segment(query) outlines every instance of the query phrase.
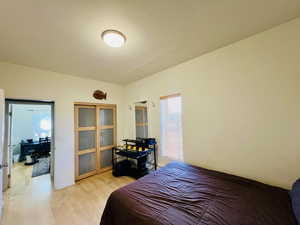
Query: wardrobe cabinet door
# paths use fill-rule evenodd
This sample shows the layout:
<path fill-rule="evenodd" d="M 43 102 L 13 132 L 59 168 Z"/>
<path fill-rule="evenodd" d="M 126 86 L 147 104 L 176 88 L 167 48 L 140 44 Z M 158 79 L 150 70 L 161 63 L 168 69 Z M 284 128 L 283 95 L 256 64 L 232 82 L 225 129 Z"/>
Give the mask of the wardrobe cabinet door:
<path fill-rule="evenodd" d="M 99 156 L 100 160 L 100 170 L 104 170 L 111 167 L 112 163 L 112 148 L 116 146 L 116 108 L 114 107 L 101 107 L 100 105 L 99 110 L 99 122 L 100 126 L 99 133 L 99 140 L 100 152 Z"/>
<path fill-rule="evenodd" d="M 101 169 L 106 168 L 112 166 L 112 149 L 107 149 L 109 150 L 104 150 L 100 152 L 100 163 Z"/>
<path fill-rule="evenodd" d="M 78 127 L 95 127 L 96 125 L 96 108 L 94 107 L 92 108 L 78 108 Z"/>
<path fill-rule="evenodd" d="M 79 180 L 95 174 L 103 172 L 111 168 L 112 162 L 112 148 L 116 146 L 116 106 L 112 105 L 99 104 L 91 105 L 85 105 L 81 104 L 75 104 L 75 166 L 76 170 L 75 172 L 76 180 Z"/>
<path fill-rule="evenodd" d="M 96 170 L 96 152 L 90 152 L 92 153 L 88 153 L 79 155 L 79 176 L 80 176 L 91 173 L 92 172 Z"/>
<path fill-rule="evenodd" d="M 76 180 L 77 180 L 93 175 L 97 173 L 97 147 L 96 143 L 97 139 L 96 108 L 95 106 L 75 106 L 75 148 L 76 152 L 75 156 L 76 164 L 76 172 L 75 170 Z"/>

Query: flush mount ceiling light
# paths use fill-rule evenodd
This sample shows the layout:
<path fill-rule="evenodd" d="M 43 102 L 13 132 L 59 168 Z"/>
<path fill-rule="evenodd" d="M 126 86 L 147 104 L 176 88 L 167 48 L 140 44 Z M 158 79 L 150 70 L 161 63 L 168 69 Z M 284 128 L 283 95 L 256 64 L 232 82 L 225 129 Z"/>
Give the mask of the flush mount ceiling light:
<path fill-rule="evenodd" d="M 111 47 L 117 48 L 123 46 L 125 43 L 126 39 L 125 35 L 120 32 L 121 31 L 113 30 L 107 30 L 103 32 L 101 36 L 104 42 Z"/>

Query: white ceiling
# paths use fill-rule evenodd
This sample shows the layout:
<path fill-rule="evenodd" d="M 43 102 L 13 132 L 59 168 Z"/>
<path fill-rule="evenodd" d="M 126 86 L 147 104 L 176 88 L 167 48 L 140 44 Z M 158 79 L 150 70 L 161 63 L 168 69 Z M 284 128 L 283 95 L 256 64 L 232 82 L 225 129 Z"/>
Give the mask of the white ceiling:
<path fill-rule="evenodd" d="M 300 16 L 300 0 L 163 0 L 24 0 L 0 0 L 0 60 L 83 77 L 124 84 L 144 77 L 200 55 L 244 38 Z M 111 48 L 105 45 L 99 36 L 105 29 L 118 29 L 127 36 L 127 44 L 121 48 Z"/>

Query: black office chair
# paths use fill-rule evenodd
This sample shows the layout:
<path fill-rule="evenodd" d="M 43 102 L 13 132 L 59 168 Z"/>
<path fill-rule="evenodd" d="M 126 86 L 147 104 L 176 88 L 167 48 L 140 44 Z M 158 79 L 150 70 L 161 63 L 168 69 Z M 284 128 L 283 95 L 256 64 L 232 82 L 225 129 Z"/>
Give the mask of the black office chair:
<path fill-rule="evenodd" d="M 28 155 L 25 157 L 29 156 L 31 160 L 28 160 L 27 157 L 25 162 L 24 165 L 29 165 L 27 166 L 32 165 L 33 165 L 38 162 L 39 162 L 38 157 L 38 151 L 37 153 L 36 149 L 29 149 L 28 151 Z"/>
<path fill-rule="evenodd" d="M 50 148 L 51 144 L 48 137 L 44 138 L 40 138 L 39 140 L 39 144 L 38 153 L 39 157 L 49 157 L 50 155 Z"/>

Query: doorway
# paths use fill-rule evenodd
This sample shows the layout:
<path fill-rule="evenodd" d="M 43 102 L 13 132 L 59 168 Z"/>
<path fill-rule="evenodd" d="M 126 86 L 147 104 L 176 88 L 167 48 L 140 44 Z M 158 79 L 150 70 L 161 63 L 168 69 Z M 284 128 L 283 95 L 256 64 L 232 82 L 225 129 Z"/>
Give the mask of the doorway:
<path fill-rule="evenodd" d="M 53 136 L 54 132 L 54 102 L 36 101 L 25 100 L 5 99 L 5 127 L 4 156 L 4 161 L 8 166 L 3 172 L 3 190 L 13 189 L 15 191 L 19 192 L 26 189 L 27 186 L 30 185 L 33 179 L 39 179 L 40 176 L 46 176 L 42 179 L 45 180 L 47 176 L 50 180 L 53 176 L 54 154 L 53 148 L 54 144 Z"/>

